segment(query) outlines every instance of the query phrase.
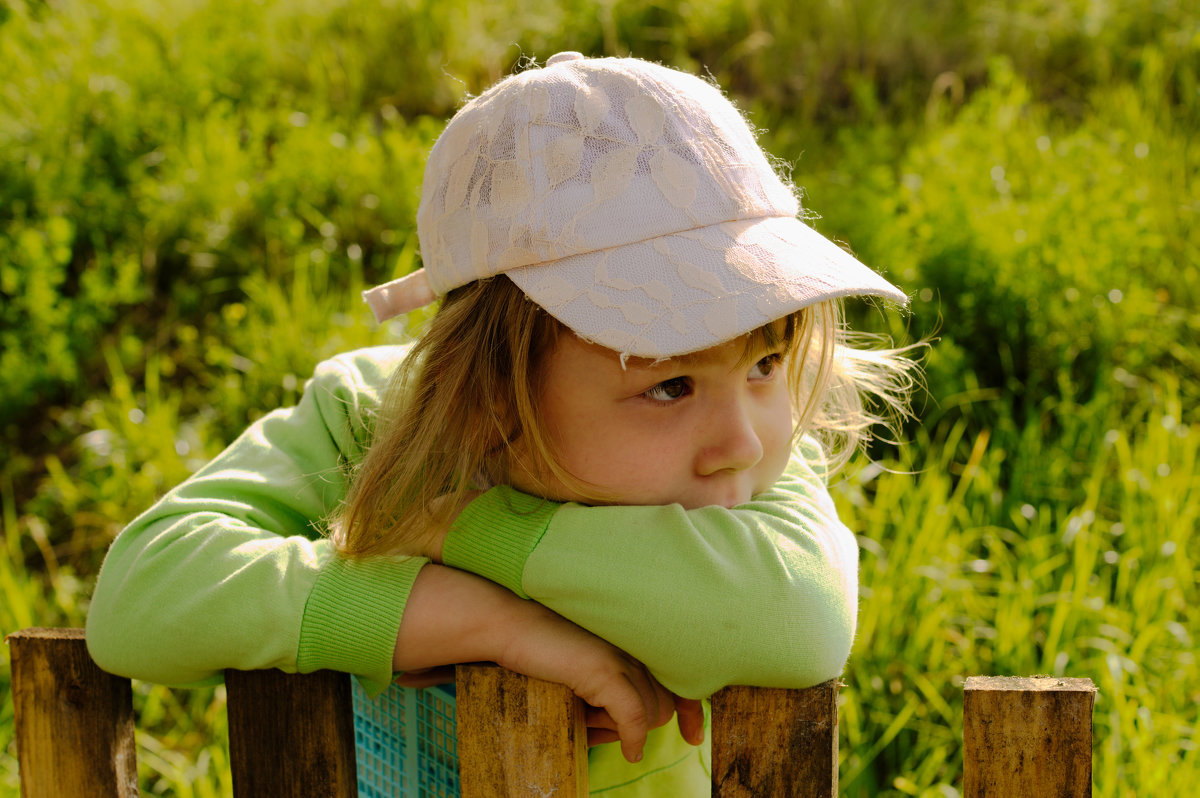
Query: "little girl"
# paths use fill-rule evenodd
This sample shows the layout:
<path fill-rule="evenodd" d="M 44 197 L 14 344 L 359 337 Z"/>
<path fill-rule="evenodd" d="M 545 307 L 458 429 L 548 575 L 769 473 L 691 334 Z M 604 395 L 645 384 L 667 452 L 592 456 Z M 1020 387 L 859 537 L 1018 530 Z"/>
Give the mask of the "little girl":
<path fill-rule="evenodd" d="M 745 122 L 717 88 L 695 77 L 637 59 L 591 59 L 560 52 L 543 67 L 509 77 L 466 105 L 449 123 L 430 154 L 417 223 L 425 268 L 364 295 L 381 320 L 442 298 L 440 310 L 415 344 L 351 352 L 320 365 L 299 404 L 257 421 L 222 454 L 132 523 L 114 542 L 99 577 L 88 622 L 88 644 L 99 665 L 113 672 L 176 685 L 212 681 L 226 668 L 337 669 L 355 674 L 371 694 L 381 692 L 399 671 L 410 685 L 434 681 L 454 662 L 487 661 L 568 685 L 589 704 L 590 788 L 610 796 L 709 794 L 703 756 L 701 699 L 728 683 L 802 688 L 839 675 L 851 648 L 857 603 L 856 539 L 838 520 L 823 480 L 881 418 L 903 412 L 912 365 L 898 350 L 856 350 L 841 323 L 840 298 L 868 294 L 903 303 L 906 295 L 800 221 L 795 194 L 774 172 Z"/>

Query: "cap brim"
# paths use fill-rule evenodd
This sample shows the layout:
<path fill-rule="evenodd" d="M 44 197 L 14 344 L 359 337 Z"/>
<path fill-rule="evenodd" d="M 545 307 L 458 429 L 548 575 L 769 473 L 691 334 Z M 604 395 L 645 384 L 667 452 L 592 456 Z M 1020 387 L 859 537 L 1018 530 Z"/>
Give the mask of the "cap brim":
<path fill-rule="evenodd" d="M 868 294 L 906 305 L 906 294 L 809 226 L 795 218 L 770 217 L 719 224 L 507 271 L 507 275 L 534 301 L 584 339 L 629 355 L 652 358 L 671 357 L 716 346 L 819 301 Z"/>

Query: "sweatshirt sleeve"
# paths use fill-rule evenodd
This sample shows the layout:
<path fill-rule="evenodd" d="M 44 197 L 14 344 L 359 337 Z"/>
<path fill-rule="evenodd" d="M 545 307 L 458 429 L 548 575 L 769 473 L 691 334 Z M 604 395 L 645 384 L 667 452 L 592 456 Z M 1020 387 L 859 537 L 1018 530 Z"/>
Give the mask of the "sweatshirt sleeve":
<path fill-rule="evenodd" d="M 347 355 L 320 364 L 296 407 L 273 412 L 253 424 L 219 456 L 137 518 L 114 540 L 99 574 L 87 622 L 87 645 L 98 665 L 112 672 L 166 684 L 193 684 L 217 681 L 225 668 L 254 669 L 275 667 L 292 673 L 328 668 L 357 674 L 373 693 L 390 683 L 393 650 L 403 608 L 423 558 L 400 558 L 353 561 L 338 557 L 322 525 L 343 498 L 347 487 L 346 463 L 359 460 L 381 387 L 403 351 L 391 346 Z"/>
<path fill-rule="evenodd" d="M 703 697 L 728 684 L 805 688 L 841 673 L 851 648 L 857 615 L 857 545 L 854 535 L 839 521 L 820 472 L 822 459 L 816 445 L 808 441 L 774 488 L 735 508 L 709 507 L 688 511 L 677 505 L 647 507 L 559 505 L 497 487 L 465 509 L 444 541 L 445 562 L 478 573 L 542 603 L 642 660 L 668 689 L 688 697 Z"/>

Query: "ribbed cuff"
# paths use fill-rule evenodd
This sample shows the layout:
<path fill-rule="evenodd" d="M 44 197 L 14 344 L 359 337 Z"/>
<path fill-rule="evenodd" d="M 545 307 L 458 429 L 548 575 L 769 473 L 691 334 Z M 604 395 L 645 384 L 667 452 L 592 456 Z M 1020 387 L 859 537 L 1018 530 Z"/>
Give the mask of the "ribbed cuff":
<path fill-rule="evenodd" d="M 305 607 L 297 656 L 297 669 L 301 672 L 328 669 L 356 674 L 369 694 L 374 695 L 385 690 L 392 680 L 392 663 L 397 634 L 404 608 L 418 572 L 429 561 L 424 558 L 374 558 L 360 561 L 336 556 L 327 563 L 317 579 Z"/>
<path fill-rule="evenodd" d="M 525 562 L 544 534 L 551 518 L 560 505 L 551 501 L 527 495 L 506 486 L 493 488 L 471 502 L 457 517 L 444 540 L 442 556 L 445 564 L 474 573 L 507 588 L 523 598 L 529 598 L 522 587 Z"/>

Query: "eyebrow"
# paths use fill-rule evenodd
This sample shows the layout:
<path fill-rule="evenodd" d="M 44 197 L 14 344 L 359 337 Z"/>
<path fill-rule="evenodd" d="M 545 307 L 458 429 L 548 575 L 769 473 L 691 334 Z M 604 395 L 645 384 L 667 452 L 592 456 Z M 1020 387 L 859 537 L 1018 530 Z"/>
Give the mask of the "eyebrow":
<path fill-rule="evenodd" d="M 621 356 L 622 369 L 627 371 L 631 368 L 642 370 L 651 370 L 657 366 L 667 364 L 689 366 L 701 364 L 713 358 L 711 354 L 712 348 L 669 357 L 651 358 L 636 356 Z"/>
<path fill-rule="evenodd" d="M 701 365 L 718 358 L 714 351 L 733 342 L 727 342 L 716 346 L 667 358 L 654 359 L 634 356 L 622 358 L 622 364 L 642 370 L 650 370 L 660 364 L 677 364 L 685 367 Z M 791 341 L 782 336 L 773 345 L 757 330 L 744 336 L 752 339 L 746 341 L 739 357 L 738 363 L 747 363 L 765 355 L 777 353 L 785 354 L 790 349 Z"/>

